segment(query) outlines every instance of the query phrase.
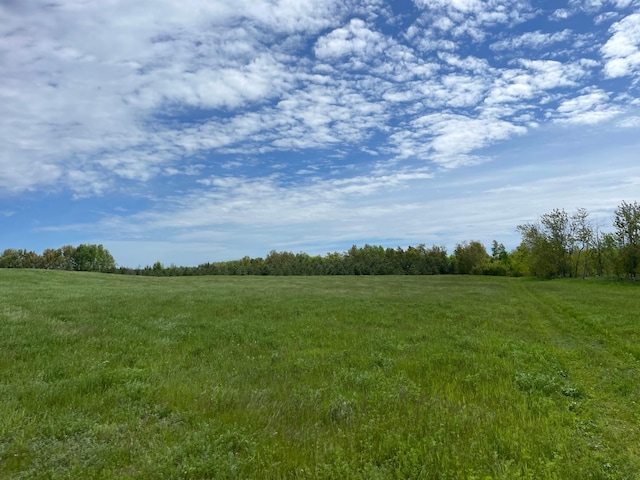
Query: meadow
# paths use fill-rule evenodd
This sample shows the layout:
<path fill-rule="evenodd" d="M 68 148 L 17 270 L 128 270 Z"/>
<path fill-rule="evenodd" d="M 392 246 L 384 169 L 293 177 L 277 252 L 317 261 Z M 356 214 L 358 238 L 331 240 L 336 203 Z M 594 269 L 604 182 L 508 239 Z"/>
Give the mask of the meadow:
<path fill-rule="evenodd" d="M 539 281 L 523 278 L 460 276 L 282 277 L 139 277 L 90 273 L 0 269 L 0 479 L 206 479 L 210 478 L 375 479 L 640 479 L 640 288 L 633 283 L 592 280 Z"/>

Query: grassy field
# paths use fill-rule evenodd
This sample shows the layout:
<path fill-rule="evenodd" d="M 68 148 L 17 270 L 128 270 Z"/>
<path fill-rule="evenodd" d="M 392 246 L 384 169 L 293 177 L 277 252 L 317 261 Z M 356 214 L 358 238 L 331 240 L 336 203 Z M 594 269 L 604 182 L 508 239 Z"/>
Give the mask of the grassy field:
<path fill-rule="evenodd" d="M 150 278 L 66 272 L 0 270 L 0 479 L 103 478 L 255 478 L 612 479 L 640 479 L 640 290 L 636 285 L 586 280 L 540 282 L 527 279 L 451 276 L 417 277 L 244 277 Z"/>

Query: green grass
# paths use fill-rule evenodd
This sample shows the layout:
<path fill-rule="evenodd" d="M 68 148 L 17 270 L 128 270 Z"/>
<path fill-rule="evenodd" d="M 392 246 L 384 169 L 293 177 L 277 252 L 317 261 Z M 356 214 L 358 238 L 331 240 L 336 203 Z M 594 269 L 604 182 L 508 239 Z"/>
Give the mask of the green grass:
<path fill-rule="evenodd" d="M 541 282 L 524 279 L 453 276 L 419 277 L 210 277 L 150 278 L 66 272 L 0 270 L 0 478 L 18 479 L 97 478 L 249 478 L 618 479 L 640 478 L 640 290 L 634 285 L 586 280 Z"/>

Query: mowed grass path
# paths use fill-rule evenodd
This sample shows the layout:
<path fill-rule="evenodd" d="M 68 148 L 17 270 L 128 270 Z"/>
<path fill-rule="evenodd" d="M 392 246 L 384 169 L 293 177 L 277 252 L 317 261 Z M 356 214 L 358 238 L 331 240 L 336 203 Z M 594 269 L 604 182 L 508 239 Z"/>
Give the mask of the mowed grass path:
<path fill-rule="evenodd" d="M 640 478 L 640 290 L 634 285 L 586 280 L 540 282 L 527 279 L 451 276 L 417 277 L 214 277 L 150 278 L 64 272 L 0 270 L 0 478 L 18 479 L 97 478 L 284 478 L 573 479 Z"/>

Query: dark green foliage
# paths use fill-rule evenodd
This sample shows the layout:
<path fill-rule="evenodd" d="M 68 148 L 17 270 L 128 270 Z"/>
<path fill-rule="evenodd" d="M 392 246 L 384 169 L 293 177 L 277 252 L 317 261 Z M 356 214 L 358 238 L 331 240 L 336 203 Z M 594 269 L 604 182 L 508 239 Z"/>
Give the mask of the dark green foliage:
<path fill-rule="evenodd" d="M 454 258 L 455 272 L 462 274 L 468 274 L 475 273 L 482 270 L 482 267 L 489 262 L 490 258 L 484 246 L 479 241 L 471 241 L 456 245 L 453 258 Z"/>
<path fill-rule="evenodd" d="M 88 245 L 82 244 L 77 247 L 67 245 L 57 249 L 45 249 L 41 255 L 31 251 L 10 249 L 6 249 L 0 257 L 0 268 L 32 268 L 52 270 L 74 270 L 79 271 L 114 272 L 116 268 L 115 260 L 108 250 L 101 245 Z"/>
<path fill-rule="evenodd" d="M 22 251 L 13 249 L 5 249 L 0 260 L 0 268 L 19 268 L 23 265 L 23 260 Z"/>
<path fill-rule="evenodd" d="M 266 258 L 251 258 L 247 256 L 240 260 L 202 264 L 196 267 L 173 267 L 165 268 L 158 262 L 152 267 L 141 269 L 120 268 L 117 273 L 154 276 L 211 275 L 273 275 L 277 276 L 290 275 L 430 275 L 453 273 L 453 268 L 445 247 L 435 246 L 428 248 L 422 243 L 416 247 L 410 246 L 405 250 L 400 247 L 394 249 L 367 244 L 363 247 L 352 246 L 347 252 L 341 253 L 335 252 L 322 256 L 311 256 L 305 253 L 299 253 L 271 251 Z"/>
<path fill-rule="evenodd" d="M 620 272 L 630 277 L 635 278 L 640 268 L 640 205 L 636 201 L 632 204 L 623 202 L 615 211 L 614 225 L 616 229 L 616 235 L 620 249 L 619 262 Z"/>
<path fill-rule="evenodd" d="M 80 244 L 77 248 L 72 258 L 73 259 L 74 269 L 80 271 L 103 272 L 111 272 L 115 271 L 116 264 L 114 259 L 108 251 L 101 245 L 90 245 Z"/>
<path fill-rule="evenodd" d="M 510 254 L 506 250 L 504 245 L 495 240 L 492 242 L 491 253 L 491 257 L 485 256 L 481 263 L 473 267 L 471 273 L 480 275 L 501 276 L 520 276 L 515 274 Z"/>
<path fill-rule="evenodd" d="M 556 209 L 549 213 L 542 215 L 538 224 L 525 224 L 517 227 L 522 236 L 522 243 L 529 252 L 530 268 L 533 275 L 543 278 L 566 277 L 573 273 L 571 266 L 571 257 L 574 241 L 569 216 L 565 211 Z"/>

